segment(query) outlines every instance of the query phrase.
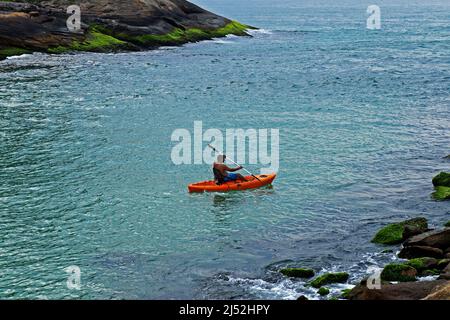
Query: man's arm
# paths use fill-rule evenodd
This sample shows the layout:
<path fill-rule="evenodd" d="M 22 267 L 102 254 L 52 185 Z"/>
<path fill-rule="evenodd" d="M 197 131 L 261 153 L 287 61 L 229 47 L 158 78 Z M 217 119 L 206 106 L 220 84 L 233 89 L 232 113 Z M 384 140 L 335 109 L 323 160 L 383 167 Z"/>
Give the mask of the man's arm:
<path fill-rule="evenodd" d="M 240 170 L 244 167 L 240 166 L 236 168 L 231 168 L 227 166 L 225 166 L 225 170 L 229 172 L 235 172 Z"/>

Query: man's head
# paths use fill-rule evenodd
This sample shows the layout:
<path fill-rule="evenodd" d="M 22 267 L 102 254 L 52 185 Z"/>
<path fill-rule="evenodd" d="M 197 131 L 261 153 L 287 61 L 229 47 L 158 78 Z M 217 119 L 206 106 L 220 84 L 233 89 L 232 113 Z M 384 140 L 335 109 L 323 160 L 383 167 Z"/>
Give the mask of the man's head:
<path fill-rule="evenodd" d="M 219 155 L 217 158 L 217 162 L 220 163 L 224 163 L 226 158 L 226 155 Z"/>

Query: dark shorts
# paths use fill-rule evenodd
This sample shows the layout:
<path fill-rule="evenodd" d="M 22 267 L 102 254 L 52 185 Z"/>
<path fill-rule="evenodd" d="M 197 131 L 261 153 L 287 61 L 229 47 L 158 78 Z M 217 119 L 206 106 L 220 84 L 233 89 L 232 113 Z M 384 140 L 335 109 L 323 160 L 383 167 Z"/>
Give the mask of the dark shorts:
<path fill-rule="evenodd" d="M 234 173 L 227 173 L 229 174 L 225 177 L 224 178 L 224 182 L 234 181 L 238 179 L 238 175 Z"/>

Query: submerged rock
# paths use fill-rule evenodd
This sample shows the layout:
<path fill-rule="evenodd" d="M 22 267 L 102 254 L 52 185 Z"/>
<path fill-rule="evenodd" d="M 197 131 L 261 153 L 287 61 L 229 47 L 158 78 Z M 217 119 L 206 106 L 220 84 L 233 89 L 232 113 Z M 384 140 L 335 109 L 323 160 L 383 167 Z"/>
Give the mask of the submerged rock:
<path fill-rule="evenodd" d="M 335 283 L 346 283 L 349 277 L 349 274 L 345 272 L 339 272 L 337 273 L 327 273 L 320 276 L 315 279 L 311 282 L 311 285 L 316 288 L 319 288 L 325 285 Z"/>
<path fill-rule="evenodd" d="M 411 229 L 413 229 L 415 234 L 425 232 L 428 228 L 428 221 L 424 218 L 416 218 L 401 222 L 395 223 L 390 224 L 379 230 L 375 236 L 372 240 L 373 243 L 384 244 L 398 244 L 402 242 L 406 239 L 404 236 L 405 227 L 407 226 Z"/>
<path fill-rule="evenodd" d="M 442 186 L 446 187 L 450 187 L 450 173 L 445 172 L 441 172 L 432 179 L 432 182 L 435 187 Z"/>
<path fill-rule="evenodd" d="M 385 281 L 395 281 L 404 282 L 415 281 L 418 273 L 416 269 L 406 264 L 387 264 L 384 268 L 381 274 L 381 279 Z"/>
<path fill-rule="evenodd" d="M 284 275 L 289 277 L 302 278 L 310 278 L 314 277 L 315 273 L 314 270 L 305 268 L 286 268 L 279 271 Z"/>

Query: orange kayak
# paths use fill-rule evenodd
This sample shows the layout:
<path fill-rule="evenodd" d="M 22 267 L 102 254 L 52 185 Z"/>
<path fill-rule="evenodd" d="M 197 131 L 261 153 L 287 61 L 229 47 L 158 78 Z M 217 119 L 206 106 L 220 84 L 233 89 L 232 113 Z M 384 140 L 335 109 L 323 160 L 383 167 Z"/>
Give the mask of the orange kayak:
<path fill-rule="evenodd" d="M 238 191 L 243 190 L 254 189 L 269 185 L 273 182 L 276 177 L 276 174 L 270 174 L 268 175 L 256 175 L 257 179 L 252 176 L 247 176 L 245 181 L 240 180 L 227 182 L 220 185 L 218 185 L 213 181 L 205 181 L 197 183 L 191 184 L 188 187 L 190 193 L 201 192 L 219 192 Z"/>

